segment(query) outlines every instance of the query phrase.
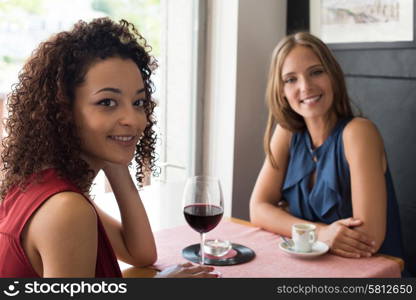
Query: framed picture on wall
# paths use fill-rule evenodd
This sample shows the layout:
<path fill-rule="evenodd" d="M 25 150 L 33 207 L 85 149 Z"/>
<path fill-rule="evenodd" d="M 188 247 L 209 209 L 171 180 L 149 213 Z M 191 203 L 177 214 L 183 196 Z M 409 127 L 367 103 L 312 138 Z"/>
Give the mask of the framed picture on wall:
<path fill-rule="evenodd" d="M 415 38 L 415 0 L 310 0 L 310 32 L 319 37 L 333 48 L 337 49 L 388 48 L 411 48 L 416 47 Z"/>

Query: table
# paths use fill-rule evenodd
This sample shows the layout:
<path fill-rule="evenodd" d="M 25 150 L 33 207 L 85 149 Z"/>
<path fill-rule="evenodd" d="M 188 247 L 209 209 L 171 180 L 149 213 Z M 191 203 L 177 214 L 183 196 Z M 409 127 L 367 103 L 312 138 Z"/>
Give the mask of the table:
<path fill-rule="evenodd" d="M 318 257 L 306 259 L 295 258 L 283 252 L 278 246 L 280 239 L 278 235 L 274 234 L 253 226 L 248 222 L 236 219 L 224 219 L 215 229 L 208 233 L 207 237 L 227 239 L 234 243 L 240 244 L 248 247 L 255 251 L 256 257 L 248 263 L 230 266 L 214 267 L 226 278 L 232 277 L 237 278 L 249 277 L 296 278 L 302 277 L 307 278 L 333 278 L 337 277 L 358 278 L 389 278 L 400 277 L 403 262 L 401 259 L 380 255 L 376 255 L 372 257 L 355 259 L 336 256 L 328 253 Z M 158 260 L 153 268 L 140 268 L 132 267 L 123 271 L 123 277 L 152 277 L 156 272 L 170 265 L 187 262 L 182 256 L 182 249 L 191 244 L 199 243 L 199 235 L 188 226 L 183 226 L 163 230 L 155 233 L 155 237 L 158 251 Z"/>

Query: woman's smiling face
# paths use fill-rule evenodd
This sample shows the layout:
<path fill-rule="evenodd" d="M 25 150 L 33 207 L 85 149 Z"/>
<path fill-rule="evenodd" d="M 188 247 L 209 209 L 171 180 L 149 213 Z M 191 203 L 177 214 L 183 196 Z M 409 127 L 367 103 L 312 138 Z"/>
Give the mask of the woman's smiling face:
<path fill-rule="evenodd" d="M 135 63 L 130 59 L 124 59 L 117 57 L 111 57 L 97 62 L 90 67 L 82 84 L 75 89 L 74 118 L 81 144 L 82 156 L 93 169 L 97 170 L 101 168 L 104 162 L 108 162 L 120 164 L 129 164 L 133 158 L 137 144 L 147 124 L 147 119 L 144 107 L 147 100 L 143 79 L 140 71 Z"/>
<path fill-rule="evenodd" d="M 305 118 L 305 120 L 314 118 L 327 117 L 332 110 L 333 101 L 334 95 L 330 77 L 316 54 L 308 47 L 297 45 L 289 52 L 283 64 L 281 77 L 283 81 L 283 95 L 287 100 L 291 108 L 297 113 Z"/>

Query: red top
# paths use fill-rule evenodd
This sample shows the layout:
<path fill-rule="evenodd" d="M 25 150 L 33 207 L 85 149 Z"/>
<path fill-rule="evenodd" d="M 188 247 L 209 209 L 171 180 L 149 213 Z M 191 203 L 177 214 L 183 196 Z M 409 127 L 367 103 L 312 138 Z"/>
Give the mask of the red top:
<path fill-rule="evenodd" d="M 55 194 L 66 191 L 76 192 L 82 194 L 79 189 L 70 182 L 64 179 L 58 177 L 57 172 L 53 169 L 47 169 L 40 173 L 43 177 L 42 182 L 31 182 L 24 191 L 18 188 L 12 188 L 0 205 L 0 277 L 40 277 L 33 268 L 21 244 L 21 234 L 25 225 L 35 211 L 48 199 Z M 102 223 L 97 213 L 98 244 L 95 277 L 121 277 L 121 272 L 115 255 Z M 84 198 L 94 207 L 87 197 Z"/>

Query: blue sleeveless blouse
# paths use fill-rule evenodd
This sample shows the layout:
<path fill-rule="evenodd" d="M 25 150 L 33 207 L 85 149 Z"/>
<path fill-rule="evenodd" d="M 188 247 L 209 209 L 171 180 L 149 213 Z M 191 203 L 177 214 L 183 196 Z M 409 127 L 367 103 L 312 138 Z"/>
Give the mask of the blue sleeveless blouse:
<path fill-rule="evenodd" d="M 338 121 L 330 135 L 320 147 L 313 149 L 308 130 L 293 134 L 290 147 L 290 158 L 282 192 L 283 197 L 288 203 L 291 214 L 300 218 L 315 222 L 330 224 L 337 220 L 352 217 L 352 210 L 351 187 L 349 166 L 344 154 L 342 134 L 345 127 L 352 118 L 346 118 Z M 403 254 L 399 211 L 392 180 L 388 167 L 385 175 L 387 188 L 387 223 L 385 239 L 378 252 L 403 258 Z M 316 179 L 313 188 L 309 189 L 310 178 L 316 169 Z M 312 158 L 316 156 L 316 162 Z"/>

